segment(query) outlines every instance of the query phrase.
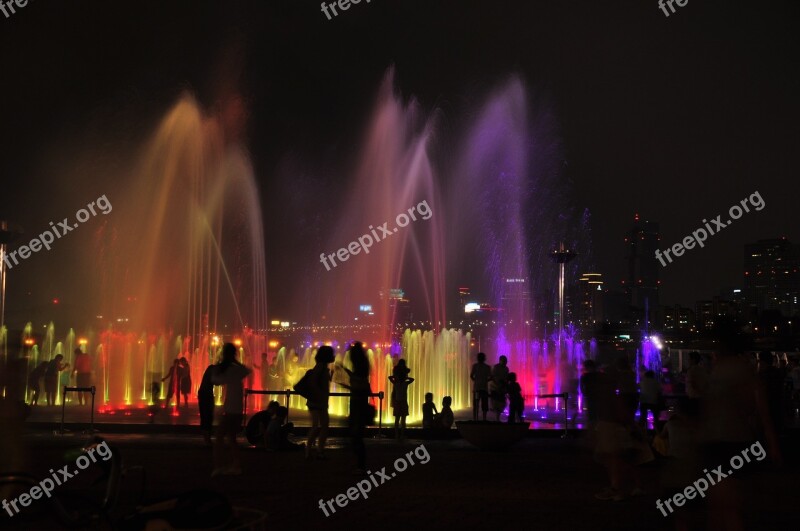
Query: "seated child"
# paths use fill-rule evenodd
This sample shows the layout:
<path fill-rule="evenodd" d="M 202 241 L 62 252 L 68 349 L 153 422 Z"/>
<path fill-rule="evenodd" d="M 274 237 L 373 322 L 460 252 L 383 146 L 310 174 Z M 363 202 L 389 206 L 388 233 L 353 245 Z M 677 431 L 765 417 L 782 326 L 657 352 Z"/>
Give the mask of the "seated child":
<path fill-rule="evenodd" d="M 453 412 L 451 408 L 452 398 L 449 396 L 445 396 L 443 399 L 442 408 L 441 412 L 437 416 L 438 424 L 437 428 L 444 429 L 450 430 L 454 422 L 454 417 Z"/>
<path fill-rule="evenodd" d="M 293 431 L 293 423 L 284 423 L 288 415 L 288 409 L 283 406 L 279 406 L 276 413 L 270 422 L 267 429 L 267 448 L 274 451 L 299 450 L 303 449 L 303 445 L 294 443 L 288 440 L 288 435 Z"/>
<path fill-rule="evenodd" d="M 434 427 L 435 418 L 438 414 L 435 405 L 433 401 L 433 394 L 429 392 L 425 394 L 425 401 L 422 406 L 423 418 L 422 425 L 423 429 L 430 429 Z"/>
<path fill-rule="evenodd" d="M 509 373 L 508 379 L 509 383 L 508 388 L 509 404 L 508 423 L 514 423 L 518 421 L 522 422 L 524 403 L 520 385 L 517 381 L 517 374 L 512 372 L 513 373 Z"/>

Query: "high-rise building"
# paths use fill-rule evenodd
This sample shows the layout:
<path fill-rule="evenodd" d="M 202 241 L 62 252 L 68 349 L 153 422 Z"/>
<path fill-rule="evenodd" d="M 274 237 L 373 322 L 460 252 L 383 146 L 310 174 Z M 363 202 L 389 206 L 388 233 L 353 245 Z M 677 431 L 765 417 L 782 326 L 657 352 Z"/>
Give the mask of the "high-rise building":
<path fill-rule="evenodd" d="M 692 330 L 695 322 L 695 312 L 690 309 L 679 305 L 667 307 L 664 308 L 664 330 L 684 331 L 688 331 Z"/>
<path fill-rule="evenodd" d="M 712 300 L 696 301 L 696 325 L 699 330 L 712 330 L 721 317 L 737 317 L 737 307 L 732 301 L 726 300 L 716 295 Z"/>
<path fill-rule="evenodd" d="M 644 221 L 636 213 L 634 223 L 626 239 L 626 257 L 628 264 L 628 274 L 624 284 L 629 304 L 636 313 L 642 315 L 646 307 L 650 310 L 651 318 L 657 313 L 659 306 L 659 273 L 660 265 L 655 257 L 655 252 L 658 248 L 660 238 L 658 222 Z"/>
<path fill-rule="evenodd" d="M 460 312 L 465 313 L 465 307 L 470 301 L 471 292 L 469 287 L 458 287 L 458 294 L 459 306 Z"/>
<path fill-rule="evenodd" d="M 780 310 L 784 316 L 791 317 L 799 312 L 798 299 L 800 295 L 800 245 L 792 244 L 785 238 L 767 239 L 744 245 L 744 298 L 748 307 L 759 312 L 766 310 Z"/>
<path fill-rule="evenodd" d="M 602 274 L 598 273 L 584 273 L 579 279 L 579 299 L 575 317 L 578 323 L 584 327 L 593 327 L 595 324 L 603 321 L 602 301 L 603 299 L 603 287 Z"/>

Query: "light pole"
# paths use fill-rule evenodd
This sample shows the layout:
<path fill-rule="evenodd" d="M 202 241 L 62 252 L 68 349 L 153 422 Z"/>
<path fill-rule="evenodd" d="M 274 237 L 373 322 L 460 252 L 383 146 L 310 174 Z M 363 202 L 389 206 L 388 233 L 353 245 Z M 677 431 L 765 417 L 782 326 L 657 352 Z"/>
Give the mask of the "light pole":
<path fill-rule="evenodd" d="M 6 256 L 6 246 L 13 241 L 23 232 L 20 230 L 9 231 L 7 221 L 0 220 L 0 330 L 4 325 L 5 300 L 6 288 L 6 277 L 7 273 Z"/>
<path fill-rule="evenodd" d="M 563 327 L 565 280 L 565 264 L 576 257 L 577 253 L 566 248 L 562 241 L 558 248 L 551 252 L 551 257 L 559 266 L 558 297 L 559 302 L 558 327 L 558 350 L 560 356 L 561 351 L 563 332 Z"/>

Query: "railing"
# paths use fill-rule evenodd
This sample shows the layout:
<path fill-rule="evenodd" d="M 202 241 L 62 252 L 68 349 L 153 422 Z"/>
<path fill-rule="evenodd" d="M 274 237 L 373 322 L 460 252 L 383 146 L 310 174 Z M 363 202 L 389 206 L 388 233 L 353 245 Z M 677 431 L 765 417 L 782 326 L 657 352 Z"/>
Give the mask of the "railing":
<path fill-rule="evenodd" d="M 268 395 L 285 396 L 285 402 L 287 410 L 287 422 L 289 418 L 290 403 L 289 399 L 291 395 L 300 395 L 300 393 L 288 389 L 283 391 L 256 389 L 244 389 L 244 401 L 245 405 L 243 422 L 246 421 L 248 407 L 248 399 L 249 395 Z M 377 393 L 370 393 L 366 396 L 370 398 L 378 397 L 379 401 L 378 413 L 379 419 L 378 427 L 380 435 L 382 428 L 382 416 L 384 393 L 385 392 L 381 391 Z M 329 397 L 350 397 L 353 393 L 337 392 L 330 392 Z"/>
<path fill-rule="evenodd" d="M 549 394 L 533 395 L 537 398 L 564 398 L 564 433 L 561 438 L 566 438 L 568 433 L 568 403 L 569 395 L 568 391 L 563 393 Z"/>
<path fill-rule="evenodd" d="M 96 388 L 95 386 L 87 387 L 72 387 L 64 386 L 62 394 L 62 411 L 61 428 L 60 433 L 65 434 L 64 422 L 65 424 L 65 409 L 67 392 L 90 392 L 92 401 L 91 408 L 91 419 L 90 432 L 94 432 L 93 422 L 94 424 L 94 411 Z"/>

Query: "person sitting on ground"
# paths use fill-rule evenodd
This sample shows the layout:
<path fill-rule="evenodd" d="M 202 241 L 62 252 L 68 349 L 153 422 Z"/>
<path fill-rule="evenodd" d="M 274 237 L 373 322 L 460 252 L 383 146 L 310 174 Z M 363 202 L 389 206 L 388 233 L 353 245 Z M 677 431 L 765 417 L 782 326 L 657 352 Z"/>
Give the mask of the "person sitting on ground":
<path fill-rule="evenodd" d="M 271 421 L 275 416 L 280 405 L 277 401 L 273 400 L 268 403 L 267 408 L 252 415 L 248 421 L 245 431 L 246 437 L 249 443 L 255 446 L 264 448 L 268 447 L 267 440 L 267 429 Z"/>
<path fill-rule="evenodd" d="M 429 392 L 425 394 L 425 401 L 422 406 L 423 419 L 422 424 L 423 429 L 431 429 L 434 427 L 435 419 L 438 414 L 435 404 L 433 401 L 433 394 Z"/>
<path fill-rule="evenodd" d="M 520 384 L 517 381 L 517 373 L 511 372 L 508 377 L 508 388 L 509 404 L 508 423 L 522 422 L 523 420 L 524 401 Z"/>
<path fill-rule="evenodd" d="M 442 408 L 441 412 L 437 415 L 438 423 L 438 428 L 449 430 L 452 426 L 454 422 L 454 417 L 453 412 L 451 408 L 452 398 L 449 396 L 445 396 L 443 399 Z"/>
<path fill-rule="evenodd" d="M 267 431 L 267 448 L 273 451 L 285 451 L 304 450 L 304 445 L 295 443 L 288 440 L 288 436 L 293 430 L 294 424 L 286 421 L 288 414 L 288 409 L 283 406 L 278 407 L 275 415 L 270 422 Z"/>

